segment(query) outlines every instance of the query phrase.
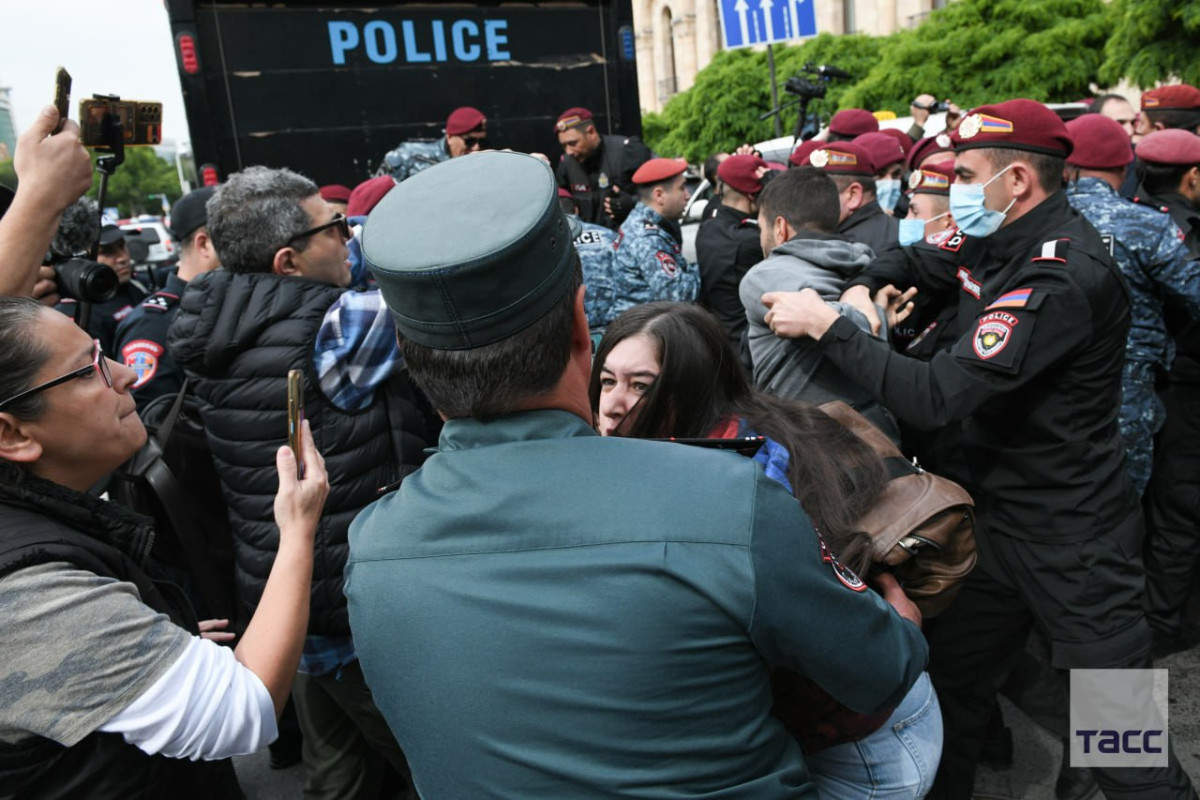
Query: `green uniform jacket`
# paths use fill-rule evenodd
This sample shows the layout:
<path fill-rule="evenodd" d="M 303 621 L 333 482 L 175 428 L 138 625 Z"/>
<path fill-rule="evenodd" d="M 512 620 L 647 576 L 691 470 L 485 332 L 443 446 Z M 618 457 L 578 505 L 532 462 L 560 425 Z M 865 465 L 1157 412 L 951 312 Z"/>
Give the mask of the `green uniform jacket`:
<path fill-rule="evenodd" d="M 784 666 L 810 676 L 838 700 L 858 712 L 872 712 L 897 704 L 925 666 L 927 651 L 921 633 L 827 554 L 795 499 L 743 455 L 676 444 L 598 437 L 578 416 L 562 411 L 533 411 L 492 421 L 449 420 L 436 453 L 394 493 L 366 508 L 353 524 L 346 584 L 353 633 L 368 685 L 407 756 L 422 800 L 494 798 L 815 798 L 800 748 L 772 716 L 767 664 Z"/>

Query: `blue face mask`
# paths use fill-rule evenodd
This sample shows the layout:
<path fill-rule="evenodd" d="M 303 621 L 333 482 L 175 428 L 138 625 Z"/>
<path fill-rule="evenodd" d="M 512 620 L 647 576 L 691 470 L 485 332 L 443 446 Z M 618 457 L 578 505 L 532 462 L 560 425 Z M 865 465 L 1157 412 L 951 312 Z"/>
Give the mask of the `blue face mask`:
<path fill-rule="evenodd" d="M 989 236 L 999 229 L 1003 223 L 1006 215 L 1015 202 L 1015 197 L 1003 211 L 995 211 L 985 208 L 985 187 L 1005 173 L 1011 167 L 1006 167 L 983 184 L 967 184 L 955 183 L 950 186 L 950 212 L 954 217 L 957 227 L 969 236 L 983 238 Z"/>
<path fill-rule="evenodd" d="M 910 246 L 919 242 L 925 238 L 925 229 L 927 224 L 946 216 L 951 212 L 945 212 L 925 220 L 914 218 L 906 218 L 899 221 L 899 241 L 902 246 Z"/>
<path fill-rule="evenodd" d="M 897 179 L 876 179 L 876 195 L 879 203 L 883 210 L 890 213 L 895 207 L 900 197 L 901 191 L 900 181 Z"/>

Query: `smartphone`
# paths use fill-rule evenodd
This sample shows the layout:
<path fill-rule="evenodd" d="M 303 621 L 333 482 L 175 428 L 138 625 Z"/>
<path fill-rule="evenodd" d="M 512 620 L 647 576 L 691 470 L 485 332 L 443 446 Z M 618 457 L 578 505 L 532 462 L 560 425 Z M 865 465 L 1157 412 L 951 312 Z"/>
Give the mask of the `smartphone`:
<path fill-rule="evenodd" d="M 60 66 L 56 72 L 55 83 L 54 104 L 58 110 L 59 119 L 53 133 L 57 134 L 61 131 L 68 117 L 69 109 L 69 100 L 72 82 L 71 76 L 66 69 Z"/>
<path fill-rule="evenodd" d="M 299 479 L 304 479 L 304 464 L 301 458 L 300 433 L 304 416 L 304 403 L 303 374 L 301 370 L 293 369 L 288 372 L 287 380 L 288 392 L 288 443 L 295 456 L 297 464 L 297 475 Z"/>
<path fill-rule="evenodd" d="M 734 450 L 744 455 L 753 456 L 767 442 L 764 436 L 751 436 L 749 437 L 717 438 L 680 438 L 674 437 L 663 439 L 658 439 L 654 441 L 665 441 L 710 448 Z"/>

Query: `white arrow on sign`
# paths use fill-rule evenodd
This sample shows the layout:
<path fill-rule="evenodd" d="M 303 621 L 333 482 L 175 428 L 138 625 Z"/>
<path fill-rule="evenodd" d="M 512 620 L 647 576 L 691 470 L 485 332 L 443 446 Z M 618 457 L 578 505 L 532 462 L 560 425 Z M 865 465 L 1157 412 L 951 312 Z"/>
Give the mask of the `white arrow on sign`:
<path fill-rule="evenodd" d="M 774 4 L 773 0 L 761 0 L 759 5 L 763 13 L 765 32 L 765 40 L 769 42 L 774 41 L 773 21 L 771 15 L 771 9 Z"/>
<path fill-rule="evenodd" d="M 742 45 L 750 43 L 747 15 L 749 6 L 746 0 L 737 0 L 734 9 L 738 13 Z"/>
<path fill-rule="evenodd" d="M 788 0 L 789 4 L 789 12 L 791 27 L 791 36 L 797 38 L 800 36 L 799 18 L 798 9 L 803 0 Z"/>

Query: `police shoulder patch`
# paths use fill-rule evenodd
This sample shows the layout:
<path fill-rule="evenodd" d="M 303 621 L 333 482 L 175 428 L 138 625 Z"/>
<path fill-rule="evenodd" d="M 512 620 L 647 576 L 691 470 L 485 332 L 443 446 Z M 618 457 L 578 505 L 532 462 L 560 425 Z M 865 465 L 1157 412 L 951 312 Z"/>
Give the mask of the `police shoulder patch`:
<path fill-rule="evenodd" d="M 1020 322 L 1016 316 L 1002 311 L 996 311 L 985 315 L 979 319 L 972 343 L 975 354 L 981 359 L 988 360 L 1000 353 L 1007 345 L 1012 337 L 1013 328 Z"/>
<path fill-rule="evenodd" d="M 161 313 L 167 311 L 179 302 L 179 296 L 165 292 L 157 292 L 146 299 L 141 305 L 148 310 Z"/>
<path fill-rule="evenodd" d="M 949 229 L 933 233 L 926 237 L 926 242 L 933 245 L 939 245 L 945 242 L 957 232 L 953 229 Z"/>
<path fill-rule="evenodd" d="M 939 243 L 940 249 L 952 252 L 958 252 L 967 238 L 966 234 L 955 228 L 949 237 Z"/>
<path fill-rule="evenodd" d="M 819 532 L 814 527 L 820 548 L 820 553 L 822 562 L 829 565 L 838 581 L 848 588 L 856 592 L 864 592 L 867 588 L 866 583 L 851 569 L 842 564 L 828 547 Z"/>
<path fill-rule="evenodd" d="M 659 231 L 659 226 L 655 223 L 647 221 L 643 225 L 643 229 L 649 231 Z"/>
<path fill-rule="evenodd" d="M 137 339 L 129 342 L 122 347 L 121 356 L 124 364 L 135 371 L 137 379 L 131 388 L 135 389 L 144 385 L 152 379 L 156 373 L 162 356 L 164 352 L 164 347 L 158 343 L 148 339 Z"/>
<path fill-rule="evenodd" d="M 663 272 L 670 277 L 673 278 L 677 276 L 679 271 L 678 264 L 672 255 L 662 251 L 657 251 L 656 257 Z"/>

